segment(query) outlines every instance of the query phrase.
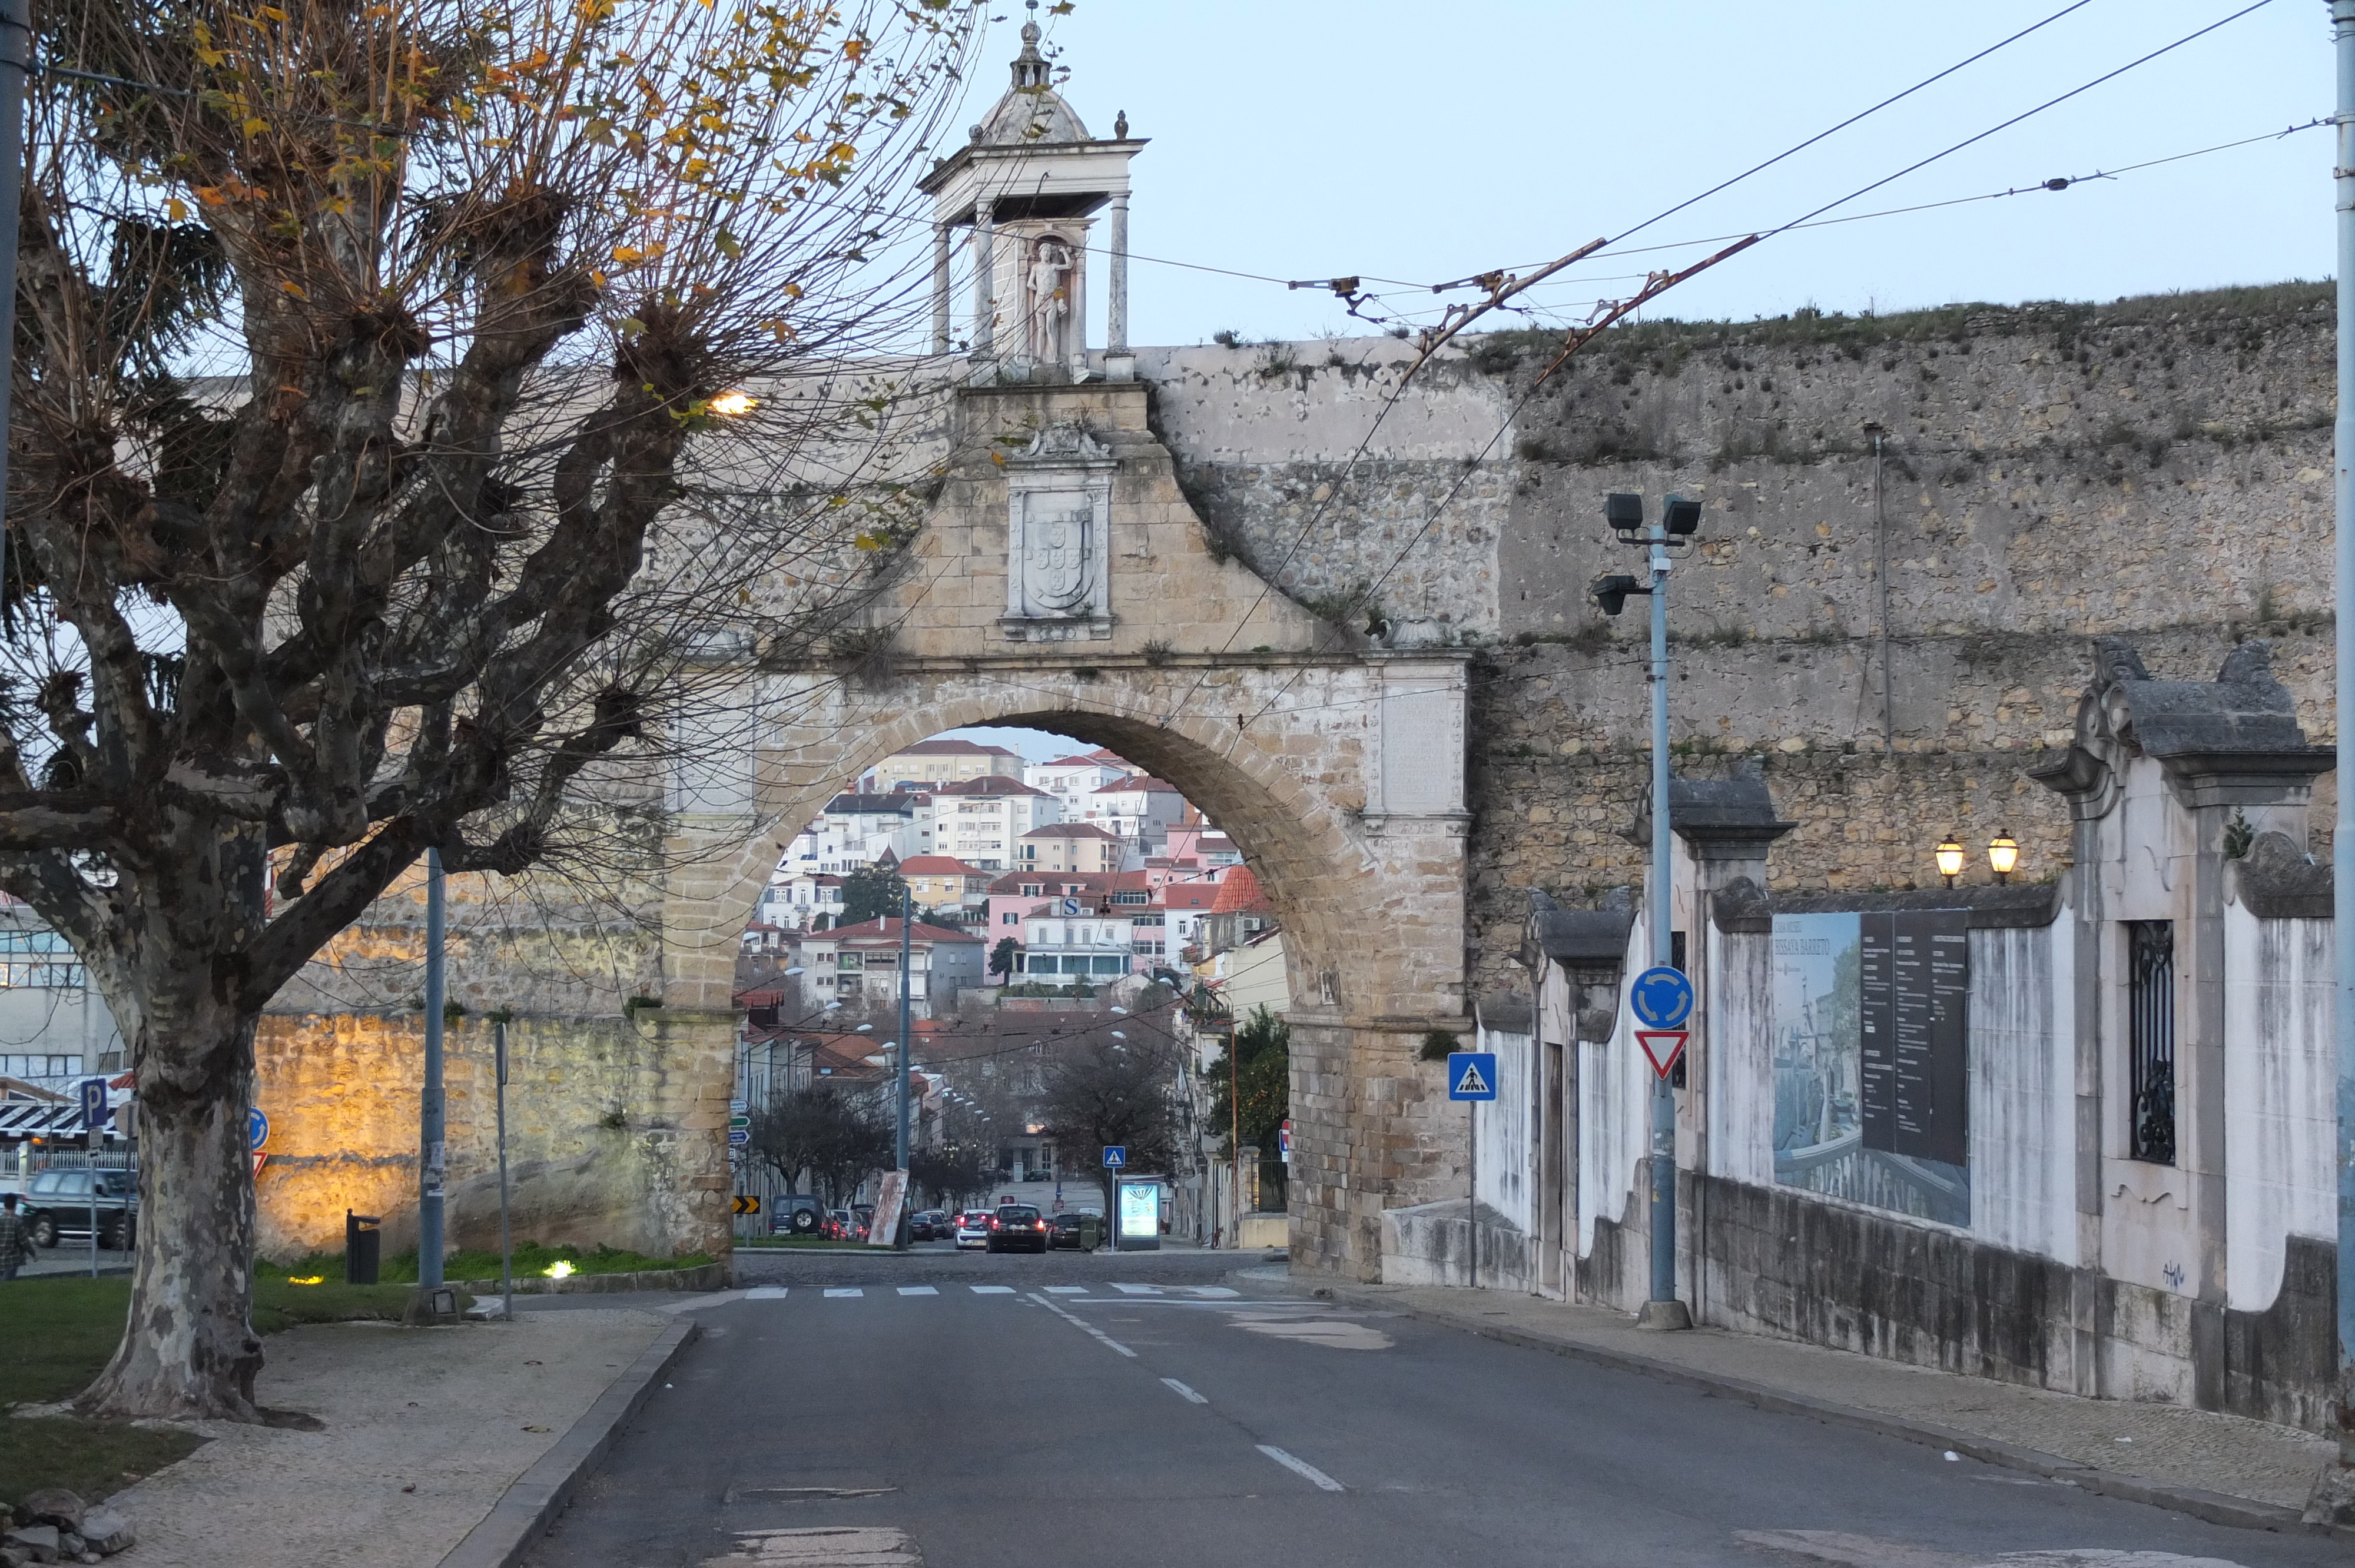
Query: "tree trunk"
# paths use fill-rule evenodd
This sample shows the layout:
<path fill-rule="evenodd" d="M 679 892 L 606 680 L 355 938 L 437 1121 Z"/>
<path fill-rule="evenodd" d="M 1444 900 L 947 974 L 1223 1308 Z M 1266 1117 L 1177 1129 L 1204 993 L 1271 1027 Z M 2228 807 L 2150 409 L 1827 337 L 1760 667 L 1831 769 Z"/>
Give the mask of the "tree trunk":
<path fill-rule="evenodd" d="M 248 1131 L 256 1018 L 204 1010 L 166 1021 L 151 1014 L 134 1042 L 138 1077 L 139 1220 L 129 1330 L 104 1371 L 75 1404 L 80 1414 L 96 1416 L 269 1419 L 254 1404 L 254 1380 L 263 1362 L 261 1342 L 250 1321 L 255 1210 Z"/>

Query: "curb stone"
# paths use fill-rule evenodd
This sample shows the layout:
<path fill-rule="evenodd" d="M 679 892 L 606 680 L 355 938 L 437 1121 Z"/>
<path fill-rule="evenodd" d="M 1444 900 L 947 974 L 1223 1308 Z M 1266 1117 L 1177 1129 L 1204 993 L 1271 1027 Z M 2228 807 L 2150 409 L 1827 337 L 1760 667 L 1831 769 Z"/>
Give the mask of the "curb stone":
<path fill-rule="evenodd" d="M 1252 1281 L 1294 1294 L 1387 1310 L 1505 1343 L 1585 1361 L 1776 1412 L 1851 1427 L 1957 1453 L 1988 1465 L 2027 1472 L 2102 1495 L 2169 1510 L 2226 1527 L 2323 1535 L 2355 1541 L 2355 1528 L 2307 1526 L 2298 1509 L 2104 1470 L 2069 1458 L 1916 1419 L 1794 1393 L 1617 1349 L 1535 1333 L 1372 1292 L 1251 1271 Z"/>
<path fill-rule="evenodd" d="M 637 1412 L 699 1330 L 694 1319 L 684 1319 L 668 1326 L 641 1355 L 531 1467 L 510 1486 L 489 1512 L 442 1561 L 441 1568 L 513 1568 L 531 1544 L 564 1510 L 575 1487 L 597 1467 L 622 1429 Z"/>

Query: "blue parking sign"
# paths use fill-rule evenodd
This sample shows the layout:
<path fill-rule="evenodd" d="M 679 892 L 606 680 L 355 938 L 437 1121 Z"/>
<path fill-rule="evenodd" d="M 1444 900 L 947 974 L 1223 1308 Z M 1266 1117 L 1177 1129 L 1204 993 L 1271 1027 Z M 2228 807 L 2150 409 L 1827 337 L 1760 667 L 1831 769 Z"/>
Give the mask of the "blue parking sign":
<path fill-rule="evenodd" d="M 109 1119 L 108 1092 L 106 1080 L 101 1076 L 84 1079 L 79 1086 L 82 1122 L 85 1131 L 95 1132 L 102 1130 Z"/>
<path fill-rule="evenodd" d="M 1447 1057 L 1449 1095 L 1450 1100 L 1471 1100 L 1492 1101 L 1497 1097 L 1497 1086 L 1496 1053 L 1453 1053 Z"/>

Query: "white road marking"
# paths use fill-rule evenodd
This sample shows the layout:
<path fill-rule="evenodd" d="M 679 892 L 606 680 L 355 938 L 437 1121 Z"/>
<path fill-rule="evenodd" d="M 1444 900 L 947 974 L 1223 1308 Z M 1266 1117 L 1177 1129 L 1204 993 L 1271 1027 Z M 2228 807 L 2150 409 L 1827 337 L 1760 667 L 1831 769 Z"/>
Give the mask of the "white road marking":
<path fill-rule="evenodd" d="M 977 1295 L 1016 1294 L 1015 1287 L 1001 1286 L 972 1286 L 971 1290 Z"/>
<path fill-rule="evenodd" d="M 746 1299 L 783 1299 L 788 1296 L 789 1287 L 761 1287 L 750 1289 L 747 1293 Z"/>
<path fill-rule="evenodd" d="M 906 1286 L 898 1287 L 898 1294 L 902 1297 L 932 1297 L 939 1295 L 937 1289 L 930 1286 Z"/>
<path fill-rule="evenodd" d="M 1209 1404 L 1208 1399 L 1176 1378 L 1164 1377 L 1160 1381 L 1188 1402 L 1199 1404 Z"/>
<path fill-rule="evenodd" d="M 1394 1341 L 1387 1334 L 1369 1325 L 1327 1319 L 1310 1320 L 1251 1318 L 1235 1319 L 1231 1326 L 1265 1336 L 1306 1342 L 1340 1350 L 1378 1351 L 1391 1348 Z"/>
<path fill-rule="evenodd" d="M 858 1298 L 863 1297 L 863 1289 L 859 1287 L 828 1287 L 824 1292 L 826 1298 Z"/>
<path fill-rule="evenodd" d="M 896 1528 L 827 1527 L 824 1528 L 741 1532 L 729 1555 L 707 1559 L 707 1568 L 743 1568 L 749 1563 L 783 1568 L 922 1568 L 923 1555 L 911 1538 Z"/>
<path fill-rule="evenodd" d="M 1095 1327 L 1066 1310 L 1061 1305 L 1036 1293 L 1029 1298 L 1123 1356 L 1135 1359 L 1136 1354 L 1135 1351 L 1112 1339 Z"/>
<path fill-rule="evenodd" d="M 1062 1295 L 1084 1295 L 1089 1287 L 1084 1286 L 1053 1286 L 1045 1287 L 1049 1294 Z"/>
<path fill-rule="evenodd" d="M 1161 1287 L 1146 1284 L 1115 1283 L 1112 1284 L 1112 1288 L 1124 1294 L 1133 1296 L 1157 1296 L 1162 1294 Z"/>
<path fill-rule="evenodd" d="M 1343 1485 L 1320 1470 L 1280 1448 L 1264 1444 L 1256 1446 L 1260 1452 L 1310 1481 L 1321 1489 L 1333 1492 L 1340 1492 L 1348 1490 Z"/>
<path fill-rule="evenodd" d="M 1196 1298 L 1237 1298 L 1241 1293 L 1234 1288 L 1221 1286 L 1184 1286 L 1174 1287 Z"/>

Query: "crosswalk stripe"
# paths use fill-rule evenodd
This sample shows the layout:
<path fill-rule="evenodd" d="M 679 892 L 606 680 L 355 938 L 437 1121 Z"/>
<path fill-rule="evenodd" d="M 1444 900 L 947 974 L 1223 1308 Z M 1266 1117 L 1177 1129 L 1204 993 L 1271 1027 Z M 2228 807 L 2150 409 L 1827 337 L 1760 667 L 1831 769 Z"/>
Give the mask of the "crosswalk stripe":
<path fill-rule="evenodd" d="M 1126 1295 L 1140 1296 L 1156 1296 L 1162 1294 L 1161 1287 L 1146 1284 L 1131 1284 L 1115 1282 L 1111 1286 L 1114 1289 Z"/>
<path fill-rule="evenodd" d="M 787 1298 L 789 1287 L 760 1287 L 750 1289 L 747 1293 L 746 1299 L 782 1299 Z"/>
<path fill-rule="evenodd" d="M 902 1297 L 930 1297 L 938 1295 L 937 1289 L 930 1286 L 907 1286 L 898 1287 L 898 1294 Z"/>
<path fill-rule="evenodd" d="M 1015 1295 L 1015 1287 L 1001 1286 L 972 1286 L 971 1290 L 977 1295 Z"/>
<path fill-rule="evenodd" d="M 1088 1287 L 1084 1286 L 1051 1286 L 1045 1287 L 1048 1293 L 1058 1295 L 1084 1295 Z"/>
<path fill-rule="evenodd" d="M 858 1298 L 863 1297 L 863 1289 L 857 1287 L 829 1287 L 823 1292 L 827 1298 Z"/>

